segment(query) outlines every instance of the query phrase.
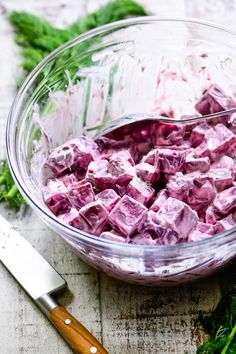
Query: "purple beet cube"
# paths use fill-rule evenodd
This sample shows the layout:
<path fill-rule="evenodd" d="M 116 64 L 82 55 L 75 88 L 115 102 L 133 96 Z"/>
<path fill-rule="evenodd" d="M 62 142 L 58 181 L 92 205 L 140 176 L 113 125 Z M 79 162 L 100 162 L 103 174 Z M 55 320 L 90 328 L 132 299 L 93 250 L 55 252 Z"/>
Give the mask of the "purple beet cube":
<path fill-rule="evenodd" d="M 116 184 L 123 186 L 127 186 L 128 184 L 136 175 L 134 167 L 125 159 L 118 157 L 114 158 L 112 157 L 109 162 L 108 168 L 109 172 L 112 176 L 114 179 Z"/>
<path fill-rule="evenodd" d="M 227 128 L 222 124 L 217 124 L 215 127 L 208 130 L 205 135 L 205 140 L 195 149 L 196 157 L 203 157 L 207 156 L 213 161 L 214 161 L 224 154 L 233 146 L 235 146 L 236 142 L 236 136 Z"/>
<path fill-rule="evenodd" d="M 152 199 L 155 193 L 155 191 L 152 187 L 148 185 L 143 181 L 140 178 L 136 177 L 131 180 L 126 189 L 126 194 L 131 197 L 133 198 L 137 201 L 145 205 L 147 205 Z"/>
<path fill-rule="evenodd" d="M 161 238 L 157 239 L 157 244 L 160 245 L 172 245 L 177 243 L 181 241 L 181 239 L 178 234 L 177 232 L 170 228 L 163 228 L 163 236 L 162 234 Z"/>
<path fill-rule="evenodd" d="M 165 244 L 175 244 L 179 241 L 179 237 L 176 231 L 175 231 L 167 224 L 165 220 L 161 219 L 159 219 L 155 212 L 151 211 L 148 211 L 148 214 L 146 219 L 144 223 L 139 229 L 140 235 L 147 239 L 151 238 L 154 240 L 156 240 L 156 244 L 162 245 Z"/>
<path fill-rule="evenodd" d="M 141 162 L 149 164 L 155 167 L 155 171 L 158 172 L 160 172 L 160 164 L 159 149 L 153 149 L 146 155 L 142 158 Z"/>
<path fill-rule="evenodd" d="M 108 169 L 109 163 L 107 160 L 99 160 L 97 161 L 93 161 L 89 164 L 86 175 L 86 179 L 90 182 L 97 188 L 95 189 L 101 190 L 105 189 L 114 188 L 116 178 L 114 178 L 111 174 Z"/>
<path fill-rule="evenodd" d="M 116 184 L 115 187 L 115 189 L 117 193 L 120 197 L 123 197 L 125 195 L 126 191 L 126 187 L 127 186 L 123 185 Z"/>
<path fill-rule="evenodd" d="M 90 162 L 98 158 L 99 158 L 98 146 L 94 141 L 86 137 L 82 136 L 72 140 L 56 148 L 51 152 L 46 161 L 43 167 L 45 173 L 46 172 L 53 177 L 56 177 L 68 171 L 72 171 L 81 170 L 86 171 L 87 168 Z"/>
<path fill-rule="evenodd" d="M 199 186 L 203 185 L 206 181 L 210 182 L 212 185 L 213 187 L 214 185 L 214 180 L 212 176 L 210 176 L 208 172 L 206 173 L 201 173 L 197 171 L 196 171 L 192 173 L 190 173 L 185 175 L 186 180 L 189 181 L 190 184 L 195 186 Z"/>
<path fill-rule="evenodd" d="M 155 144 L 153 145 L 160 146 L 165 146 L 178 145 L 182 144 L 185 130 L 183 126 L 175 124 L 163 122 L 159 122 L 155 124 L 155 130 L 154 128 L 155 136 Z"/>
<path fill-rule="evenodd" d="M 186 175 L 182 175 L 184 174 L 181 172 L 177 172 L 175 175 L 171 176 L 170 177 L 168 182 L 166 186 L 168 192 L 171 197 L 176 198 L 183 201 L 187 200 L 188 194 L 189 189 L 192 184 L 192 182 L 191 180 L 186 178 Z"/>
<path fill-rule="evenodd" d="M 114 207 L 120 199 L 119 195 L 112 189 L 107 189 L 103 191 L 96 195 L 96 200 L 99 200 L 108 211 L 110 212 Z"/>
<path fill-rule="evenodd" d="M 230 146 L 226 153 L 227 153 L 227 155 L 233 159 L 235 162 L 236 156 L 236 145 L 234 144 L 231 146 Z"/>
<path fill-rule="evenodd" d="M 90 227 L 83 217 L 80 215 L 78 210 L 74 208 L 70 208 L 72 209 L 67 213 L 60 215 L 59 214 L 59 219 L 63 222 L 78 229 L 89 233 L 90 231 L 91 233 L 91 229 Z"/>
<path fill-rule="evenodd" d="M 217 216 L 214 210 L 213 209 L 212 205 L 209 205 L 207 209 L 206 208 L 205 217 L 205 222 L 208 224 L 215 224 L 217 220 Z"/>
<path fill-rule="evenodd" d="M 236 113 L 233 113 L 227 123 L 228 123 L 228 125 L 231 131 L 235 134 L 236 134 Z"/>
<path fill-rule="evenodd" d="M 161 167 L 161 171 L 168 174 L 174 174 L 179 171 L 181 171 L 185 168 L 186 151 L 182 150 L 161 149 L 160 150 L 159 148 L 159 152 Z"/>
<path fill-rule="evenodd" d="M 107 240 L 115 242 L 126 243 L 127 239 L 123 236 L 119 234 L 114 232 L 115 231 L 106 231 L 101 233 L 100 238 L 101 239 Z"/>
<path fill-rule="evenodd" d="M 145 141 L 141 142 L 137 141 L 136 143 L 132 143 L 130 147 L 131 153 L 136 164 L 137 163 L 142 159 L 143 155 L 144 156 L 150 151 L 153 146 L 151 145 L 149 141 Z"/>
<path fill-rule="evenodd" d="M 90 232 L 96 235 L 99 235 L 103 230 L 107 223 L 108 214 L 109 214 L 105 207 L 103 205 L 100 201 L 96 201 L 91 203 L 90 203 L 81 208 L 79 212 L 80 214 L 86 221 L 89 225 L 91 229 L 91 231 Z"/>
<path fill-rule="evenodd" d="M 176 198 L 190 204 L 191 208 L 195 210 L 199 210 L 202 208 L 206 208 L 213 200 L 216 195 L 216 191 L 214 186 L 214 182 L 212 178 L 206 174 L 200 174 L 196 172 L 189 174 L 183 175 L 180 171 L 173 176 L 172 175 L 167 184 L 167 188 L 168 192 L 171 197 Z"/>
<path fill-rule="evenodd" d="M 234 133 L 228 129 L 225 125 L 221 124 L 217 124 L 215 127 L 215 131 L 217 135 L 218 139 L 218 146 L 216 146 L 215 153 L 223 153 L 223 154 L 230 148 L 231 148 L 236 145 L 236 137 Z M 207 134 L 206 137 L 207 139 Z"/>
<path fill-rule="evenodd" d="M 87 182 L 83 184 L 79 183 L 75 183 L 71 185 L 69 190 L 67 194 L 67 196 L 70 202 L 73 207 L 79 210 L 82 207 L 94 201 L 95 200 L 95 196 L 91 183 Z"/>
<path fill-rule="evenodd" d="M 236 186 L 234 186 L 232 187 L 227 189 L 219 193 L 216 197 L 213 202 L 213 207 L 215 211 L 225 215 L 229 214 L 236 206 Z"/>
<path fill-rule="evenodd" d="M 112 227 L 118 230 L 127 237 L 129 237 L 136 232 L 138 228 L 143 224 L 147 215 L 147 208 L 137 201 L 130 197 L 125 195 L 121 199 L 116 205 L 110 213 L 108 217 L 108 220 Z"/>
<path fill-rule="evenodd" d="M 196 171 L 205 172 L 207 172 L 210 168 L 210 160 L 208 157 L 196 158 L 192 155 L 190 155 L 190 154 L 186 156 L 186 172 L 189 173 Z"/>
<path fill-rule="evenodd" d="M 60 181 L 56 180 L 49 180 L 48 184 L 43 188 L 43 195 L 45 203 L 52 212 L 53 214 L 57 215 L 62 214 L 69 210 L 71 206 L 67 197 L 67 189 L 65 185 Z"/>
<path fill-rule="evenodd" d="M 215 227 L 210 223 L 198 222 L 198 224 L 196 230 L 197 230 L 202 233 L 205 233 L 210 235 L 214 235 L 215 233 Z"/>
<path fill-rule="evenodd" d="M 201 124 L 194 122 L 185 122 L 184 125 L 185 130 L 184 139 L 185 139 L 184 142 L 185 142 L 187 138 L 187 140 L 189 145 L 192 146 L 193 146 L 190 141 L 190 139 L 193 129 L 197 126 Z M 197 115 L 184 115 L 179 118 L 182 120 L 197 118 L 200 116 L 196 114 Z"/>
<path fill-rule="evenodd" d="M 219 233 L 230 229 L 236 226 L 236 221 L 235 214 L 231 214 L 216 222 L 215 227 L 217 233 Z"/>
<path fill-rule="evenodd" d="M 213 178 L 214 183 L 218 191 L 222 191 L 227 188 L 231 187 L 233 182 L 233 176 L 232 171 L 231 171 L 227 168 L 219 168 L 215 169 L 212 169 L 206 173 Z"/>
<path fill-rule="evenodd" d="M 206 233 L 201 232 L 198 230 L 193 230 L 188 237 L 188 242 L 192 242 L 204 240 L 210 237 L 211 237 L 211 235 Z"/>
<path fill-rule="evenodd" d="M 158 193 L 154 201 L 149 210 L 151 210 L 155 212 L 159 211 L 159 210 L 165 202 L 169 197 L 168 191 L 165 189 L 164 189 L 159 192 Z"/>
<path fill-rule="evenodd" d="M 153 125 L 154 124 L 150 123 L 146 125 L 142 123 L 144 122 L 139 123 L 137 122 L 136 124 L 131 127 L 130 137 L 132 141 L 132 143 L 130 146 L 133 155 L 136 162 L 140 160 L 140 158 L 146 154 L 150 150 L 153 145 L 153 138 L 154 140 L 153 133 Z"/>
<path fill-rule="evenodd" d="M 189 193 L 187 200 L 192 209 L 198 211 L 201 209 L 206 209 L 216 196 L 216 191 L 214 186 L 207 179 L 206 181 L 200 184 L 196 185 L 194 185 L 190 188 Z"/>
<path fill-rule="evenodd" d="M 205 122 L 198 125 L 193 129 L 191 134 L 190 139 L 189 139 L 192 146 L 195 147 L 199 146 L 204 140 L 206 132 L 212 128 Z"/>
<path fill-rule="evenodd" d="M 169 197 L 165 203 L 161 207 L 157 214 L 157 217 L 164 220 L 170 227 L 173 230 L 179 235 L 179 238 L 186 239 L 196 226 L 198 222 L 198 217 L 196 212 L 191 209 L 188 205 L 183 202 L 173 198 Z"/>
<path fill-rule="evenodd" d="M 203 93 L 203 95 L 199 101 L 195 106 L 195 108 L 199 113 L 203 115 L 224 111 L 236 107 L 235 103 L 232 99 L 232 98 L 225 94 L 217 85 L 213 84 Z"/>
<path fill-rule="evenodd" d="M 135 166 L 136 172 L 138 177 L 142 178 L 145 181 L 149 183 L 154 183 L 159 181 L 160 177 L 160 173 L 156 170 L 155 166 L 145 162 L 141 162 Z"/>
<path fill-rule="evenodd" d="M 233 171 L 235 167 L 235 163 L 234 161 L 231 157 L 227 156 L 222 156 L 222 157 L 215 161 L 212 165 L 212 169 L 227 169 Z"/>
<path fill-rule="evenodd" d="M 110 159 L 114 159 L 118 158 L 119 159 L 128 161 L 133 167 L 135 164 L 132 156 L 129 150 L 127 149 L 122 149 L 122 150 L 115 152 L 114 153 L 110 155 Z"/>
<path fill-rule="evenodd" d="M 77 182 L 78 182 L 78 180 L 76 176 L 74 175 L 76 174 L 68 174 L 70 175 L 65 175 L 58 178 L 56 179 L 62 182 L 66 187 L 70 187 L 73 184 Z"/>
<path fill-rule="evenodd" d="M 162 225 L 160 225 L 159 221 L 156 216 L 156 214 L 154 211 L 150 210 L 149 210 L 147 214 L 147 216 L 144 222 L 138 229 L 139 232 L 141 236 L 147 238 L 151 237 L 153 239 L 158 239 L 162 236 L 163 232 L 163 228 Z"/>

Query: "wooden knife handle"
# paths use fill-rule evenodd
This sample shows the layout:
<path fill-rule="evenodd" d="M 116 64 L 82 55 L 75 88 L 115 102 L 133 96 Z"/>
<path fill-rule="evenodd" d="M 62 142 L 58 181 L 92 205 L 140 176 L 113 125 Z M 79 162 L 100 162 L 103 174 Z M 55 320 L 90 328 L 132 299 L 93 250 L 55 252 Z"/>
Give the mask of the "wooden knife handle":
<path fill-rule="evenodd" d="M 66 309 L 61 306 L 58 306 L 51 310 L 50 318 L 53 323 L 58 330 L 64 338 L 73 349 L 76 353 L 83 354 L 109 354 L 105 349 L 93 336 L 88 330 L 69 313 Z"/>

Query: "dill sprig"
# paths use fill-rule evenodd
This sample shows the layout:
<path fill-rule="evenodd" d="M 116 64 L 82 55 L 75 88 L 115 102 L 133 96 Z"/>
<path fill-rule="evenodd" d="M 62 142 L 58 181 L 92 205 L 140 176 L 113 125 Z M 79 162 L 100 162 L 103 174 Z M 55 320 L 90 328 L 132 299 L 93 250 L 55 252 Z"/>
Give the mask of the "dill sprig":
<path fill-rule="evenodd" d="M 225 288 L 223 288 L 221 300 L 215 309 L 210 315 L 205 317 L 201 316 L 199 319 L 203 329 L 208 335 L 208 339 L 204 343 L 200 345 L 197 351 L 197 354 L 236 354 L 236 274 L 233 272 L 231 266 L 227 271 L 223 273 L 224 282 L 228 286 Z"/>
<path fill-rule="evenodd" d="M 6 161 L 2 160 L 1 162 L 0 160 L 0 201 L 5 201 L 8 205 L 10 207 L 15 209 L 19 209 L 21 205 L 25 203 L 23 198 L 17 188 L 13 179 L 11 175 L 10 170 Z"/>
<path fill-rule="evenodd" d="M 96 11 L 79 20 L 66 29 L 58 29 L 45 20 L 41 18 L 25 12 L 13 12 L 8 15 L 8 18 L 15 30 L 17 43 L 22 47 L 22 55 L 23 59 L 22 66 L 27 72 L 31 71 L 45 56 L 62 44 L 78 35 L 102 25 L 134 16 L 144 16 L 147 14 L 142 6 L 131 0 L 115 0 L 101 7 Z"/>

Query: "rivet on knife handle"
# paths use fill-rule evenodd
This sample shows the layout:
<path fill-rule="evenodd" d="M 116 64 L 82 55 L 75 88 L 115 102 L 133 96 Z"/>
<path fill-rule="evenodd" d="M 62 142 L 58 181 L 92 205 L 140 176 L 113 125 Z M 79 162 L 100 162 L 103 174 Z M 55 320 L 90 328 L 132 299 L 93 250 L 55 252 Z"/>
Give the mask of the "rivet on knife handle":
<path fill-rule="evenodd" d="M 58 330 L 71 347 L 73 348 L 76 353 L 85 354 L 109 354 L 104 348 L 92 335 L 83 325 L 79 322 L 64 308 L 59 305 L 52 310 L 50 314 L 50 318 L 54 325 Z"/>

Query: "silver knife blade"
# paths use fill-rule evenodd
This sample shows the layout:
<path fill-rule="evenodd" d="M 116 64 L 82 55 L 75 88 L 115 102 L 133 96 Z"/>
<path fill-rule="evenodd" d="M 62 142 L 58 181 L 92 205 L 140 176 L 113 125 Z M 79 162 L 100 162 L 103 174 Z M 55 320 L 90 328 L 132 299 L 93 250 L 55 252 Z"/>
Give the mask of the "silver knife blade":
<path fill-rule="evenodd" d="M 67 287 L 67 283 L 45 259 L 22 237 L 6 219 L 0 216 L 0 260 L 31 297 L 35 300 L 46 294 L 51 294 Z"/>

